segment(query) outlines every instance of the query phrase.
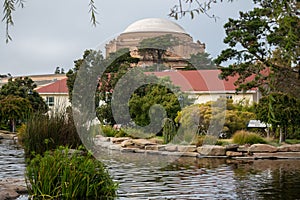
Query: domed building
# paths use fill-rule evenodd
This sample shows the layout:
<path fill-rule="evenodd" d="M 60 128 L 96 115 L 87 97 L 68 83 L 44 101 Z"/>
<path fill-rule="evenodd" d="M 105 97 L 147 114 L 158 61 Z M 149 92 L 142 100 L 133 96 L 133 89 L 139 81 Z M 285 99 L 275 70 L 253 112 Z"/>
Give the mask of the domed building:
<path fill-rule="evenodd" d="M 118 37 L 106 44 L 106 57 L 111 53 L 115 52 L 120 49 L 124 48 L 128 48 L 130 51 L 132 56 L 139 57 L 138 52 L 138 47 L 141 41 L 147 38 L 151 38 L 165 35 L 170 34 L 174 37 L 178 39 L 179 44 L 173 47 L 167 54 L 167 65 L 171 68 L 183 68 L 187 63 L 182 61 L 189 58 L 191 54 L 203 53 L 205 50 L 205 44 L 198 41 L 194 42 L 192 37 L 179 25 L 171 21 L 166 19 L 156 18 L 148 18 L 146 19 L 138 20 L 127 27 Z M 144 65 L 146 62 L 140 62 L 139 65 Z"/>

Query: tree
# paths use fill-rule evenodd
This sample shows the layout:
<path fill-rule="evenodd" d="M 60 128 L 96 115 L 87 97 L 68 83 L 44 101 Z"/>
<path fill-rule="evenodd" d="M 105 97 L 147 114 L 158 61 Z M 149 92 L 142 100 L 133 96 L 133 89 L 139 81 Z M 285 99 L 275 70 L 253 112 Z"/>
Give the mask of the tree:
<path fill-rule="evenodd" d="M 230 76 L 239 75 L 239 80 L 235 83 L 238 84 L 240 89 L 246 90 L 255 87 L 260 87 L 261 91 L 265 92 L 277 90 L 276 84 L 285 78 L 285 88 L 293 87 L 298 91 L 293 93 L 300 95 L 300 81 L 297 77 L 299 70 L 296 72 L 294 66 L 300 63 L 300 23 L 298 10 L 300 5 L 299 1 L 291 0 L 284 1 L 274 0 L 255 0 L 254 3 L 258 6 L 248 12 L 240 12 L 240 19 L 230 19 L 225 25 L 226 36 L 224 41 L 229 47 L 221 52 L 221 53 L 215 61 L 217 65 L 227 61 L 234 62 L 227 67 L 222 68 L 222 79 Z M 268 90 L 265 90 L 267 85 Z M 281 61 L 277 62 L 279 58 Z M 281 77 L 280 80 L 276 78 Z"/>
<path fill-rule="evenodd" d="M 300 100 L 292 97 L 289 95 L 282 93 L 272 93 L 271 98 L 266 96 L 260 99 L 259 104 L 257 104 L 255 108 L 257 115 L 258 119 L 262 121 L 272 125 L 271 129 L 276 130 L 278 127 L 280 131 L 279 139 L 279 143 L 284 142 L 289 130 L 292 135 L 295 130 L 300 128 Z"/>
<path fill-rule="evenodd" d="M 255 118 L 255 114 L 250 110 L 252 109 L 244 105 L 243 107 L 237 104 L 234 104 L 232 100 L 226 100 L 226 105 L 220 106 L 220 102 L 224 101 L 226 99 L 218 99 L 217 101 L 204 103 L 205 104 L 192 105 L 183 109 L 178 115 L 175 120 L 178 123 L 184 128 L 181 129 L 185 132 L 192 132 L 201 135 L 211 134 L 219 137 L 220 132 L 226 132 L 227 137 L 229 137 L 238 130 L 246 129 L 247 124 L 250 120 Z"/>
<path fill-rule="evenodd" d="M 197 0 L 180 0 L 177 2 L 179 3 L 174 5 L 169 14 L 169 16 L 175 18 L 176 20 L 180 18 L 185 17 L 188 13 L 190 16 L 192 20 L 196 14 L 204 13 L 205 14 L 209 17 L 216 19 L 216 17 L 217 16 L 208 14 L 208 12 L 212 6 L 214 4 L 219 3 L 224 1 L 222 0 L 218 0 L 220 1 L 214 0 L 206 0 L 202 2 L 201 2 Z M 227 0 L 228 2 L 232 2 L 234 0 Z"/>
<path fill-rule="evenodd" d="M 48 108 L 42 97 L 34 90 L 37 87 L 33 80 L 28 77 L 23 78 L 22 77 L 18 78 L 13 79 L 11 78 L 9 79 L 7 84 L 3 85 L 1 89 L 0 90 L 0 99 L 2 99 L 10 95 L 27 99 L 29 101 L 34 112 L 39 112 L 37 111 L 43 112 L 47 112 Z"/>
<path fill-rule="evenodd" d="M 151 107 L 157 104 L 162 106 L 166 112 L 166 117 L 173 121 L 177 115 L 177 114 L 181 109 L 180 103 L 177 96 L 180 92 L 179 88 L 173 86 L 169 78 L 168 77 L 157 79 L 159 78 L 155 77 L 157 84 L 149 84 L 145 86 L 140 87 L 131 97 L 129 103 L 129 110 L 132 118 L 135 123 L 140 126 L 144 126 L 149 125 L 151 121 L 149 113 Z M 162 121 L 157 123 L 162 124 Z M 176 91 L 177 95 L 173 93 Z M 153 114 L 155 117 L 155 113 L 152 113 Z M 156 112 L 154 110 L 151 112 Z"/>
<path fill-rule="evenodd" d="M 17 120 L 22 120 L 26 118 L 30 113 L 32 111 L 32 107 L 28 99 L 16 96 L 10 95 L 0 100 L 0 115 L 2 120 L 8 120 L 10 123 L 11 127 L 11 131 L 15 133 L 16 129 Z"/>
<path fill-rule="evenodd" d="M 170 34 L 166 34 L 166 35 L 143 39 L 140 43 L 138 47 L 139 54 L 143 57 L 144 60 L 150 60 L 154 62 L 152 63 L 162 64 L 167 52 L 172 50 L 173 47 L 178 45 L 179 43 L 178 38 L 175 37 Z"/>
<path fill-rule="evenodd" d="M 206 70 L 217 69 L 217 68 L 212 60 L 212 58 L 208 57 L 211 55 L 205 52 L 203 53 L 191 54 L 191 56 L 188 60 L 188 62 L 189 64 L 187 68 L 184 69 L 189 70 L 193 69 L 196 70 L 201 69 Z"/>
<path fill-rule="evenodd" d="M 67 74 L 68 79 L 67 84 L 69 92 L 69 101 L 79 106 L 85 106 L 80 102 L 73 102 L 74 89 L 75 79 L 78 89 L 91 88 L 96 88 L 91 93 L 95 94 L 92 98 L 90 94 L 83 95 L 78 93 L 76 99 L 87 103 L 84 105 L 89 105 L 94 104 L 96 109 L 96 114 L 99 120 L 102 122 L 104 121 L 110 124 L 114 124 L 115 122 L 112 115 L 111 107 L 111 103 L 112 93 L 114 88 L 118 81 L 128 70 L 131 66 L 131 64 L 136 64 L 139 59 L 131 57 L 128 49 L 121 49 L 116 52 L 111 54 L 108 58 L 104 59 L 102 53 L 92 50 L 86 50 L 84 53 L 82 58 L 74 61 L 75 66 Z M 104 102 L 104 104 L 99 105 L 100 102 Z M 98 82 L 91 82 L 92 79 Z M 102 73 L 101 77 L 98 76 Z"/>

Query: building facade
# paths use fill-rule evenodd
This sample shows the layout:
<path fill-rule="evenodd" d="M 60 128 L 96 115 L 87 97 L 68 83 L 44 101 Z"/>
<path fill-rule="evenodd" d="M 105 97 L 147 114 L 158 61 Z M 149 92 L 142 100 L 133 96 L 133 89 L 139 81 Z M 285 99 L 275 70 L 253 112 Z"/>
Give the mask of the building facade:
<path fill-rule="evenodd" d="M 111 53 L 115 52 L 120 49 L 128 48 L 131 53 L 132 57 L 139 57 L 138 52 L 138 47 L 141 41 L 148 38 L 151 38 L 165 35 L 170 34 L 178 40 L 179 44 L 175 46 L 168 52 L 167 57 L 168 60 L 167 65 L 171 68 L 182 68 L 187 64 L 183 61 L 189 58 L 191 54 L 201 53 L 205 52 L 205 44 L 198 41 L 194 42 L 192 37 L 179 25 L 171 21 L 166 19 L 156 18 L 148 18 L 137 21 L 130 25 L 116 38 L 111 41 L 105 46 L 106 52 L 106 58 Z M 142 66 L 148 63 L 141 61 L 138 65 Z"/>

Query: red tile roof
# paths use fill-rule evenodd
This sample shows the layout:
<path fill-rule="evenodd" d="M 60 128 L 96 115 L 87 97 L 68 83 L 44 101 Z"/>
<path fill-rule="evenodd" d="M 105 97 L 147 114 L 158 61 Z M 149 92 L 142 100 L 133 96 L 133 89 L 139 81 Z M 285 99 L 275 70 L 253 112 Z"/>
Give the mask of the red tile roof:
<path fill-rule="evenodd" d="M 47 85 L 41 87 L 36 90 L 38 93 L 45 94 L 49 93 L 50 94 L 68 94 L 67 82 L 67 78 L 63 78 L 65 79 L 62 79 Z"/>
<path fill-rule="evenodd" d="M 238 77 L 237 76 L 228 78 L 228 81 L 220 79 L 219 76 L 221 71 L 219 70 L 197 70 L 183 71 L 177 70 L 179 71 L 174 71 L 152 72 L 148 72 L 145 74 L 153 74 L 158 77 L 160 77 L 169 76 L 174 85 L 179 86 L 182 91 L 209 92 L 226 91 L 234 91 L 236 90 L 236 86 L 234 84 Z"/>

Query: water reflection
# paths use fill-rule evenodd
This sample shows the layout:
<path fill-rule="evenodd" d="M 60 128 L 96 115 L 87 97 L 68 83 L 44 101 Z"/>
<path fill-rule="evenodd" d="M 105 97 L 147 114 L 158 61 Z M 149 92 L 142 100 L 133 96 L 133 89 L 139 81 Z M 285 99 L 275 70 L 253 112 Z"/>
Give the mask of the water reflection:
<path fill-rule="evenodd" d="M 243 161 L 223 159 L 216 159 L 178 158 L 156 155 L 149 155 L 133 153 L 121 153 L 117 151 L 100 150 L 95 156 L 104 161 L 115 180 L 119 182 L 120 187 L 118 191 L 119 195 L 119 199 L 180 199 L 245 199 L 300 199 L 300 160 L 269 160 Z M 11 141 L 4 140 L 0 142 L 0 179 L 9 178 L 23 178 L 25 168 L 24 159 L 24 153 L 22 149 Z M 27 196 L 23 196 L 19 199 L 26 200 Z"/>
<path fill-rule="evenodd" d="M 181 158 L 174 160 L 174 158 L 164 156 L 127 153 L 106 150 L 98 152 L 97 157 L 102 159 L 108 165 L 109 169 L 115 180 L 120 183 L 119 195 L 120 199 L 299 199 L 300 197 L 300 160 L 271 160 L 241 161 L 221 159 L 213 159 Z"/>

